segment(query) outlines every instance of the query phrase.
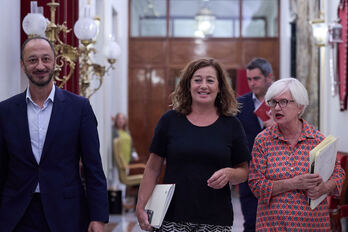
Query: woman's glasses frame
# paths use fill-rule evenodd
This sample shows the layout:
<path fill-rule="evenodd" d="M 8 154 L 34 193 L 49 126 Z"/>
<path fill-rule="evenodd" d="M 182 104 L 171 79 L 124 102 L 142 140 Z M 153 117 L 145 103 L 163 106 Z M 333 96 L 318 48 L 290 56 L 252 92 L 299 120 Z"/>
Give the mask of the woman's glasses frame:
<path fill-rule="evenodd" d="M 274 99 L 269 100 L 267 101 L 268 105 L 272 108 L 275 108 L 277 104 L 278 104 L 280 108 L 285 108 L 288 104 L 288 103 L 292 102 L 296 102 L 294 100 L 282 99 L 281 99 L 278 101 Z"/>

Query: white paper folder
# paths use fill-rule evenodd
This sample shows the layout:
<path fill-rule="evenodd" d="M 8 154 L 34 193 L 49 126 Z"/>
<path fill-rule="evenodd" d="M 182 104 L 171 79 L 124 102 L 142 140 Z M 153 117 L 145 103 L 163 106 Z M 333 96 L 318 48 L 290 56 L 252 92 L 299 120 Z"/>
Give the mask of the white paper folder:
<path fill-rule="evenodd" d="M 312 150 L 310 152 L 310 165 L 311 173 L 318 173 L 322 178 L 325 183 L 328 180 L 332 174 L 334 169 L 336 160 L 337 152 L 338 139 L 330 135 L 327 137 Z M 327 197 L 327 193 L 315 200 L 310 200 L 310 204 L 311 210 L 315 208 Z"/>
<path fill-rule="evenodd" d="M 151 226 L 155 228 L 160 228 L 160 225 L 161 226 L 166 213 L 175 190 L 175 184 L 157 184 L 154 189 L 151 196 L 148 201 L 145 207 L 145 209 L 148 213 L 148 215 L 153 215 L 149 219 Z"/>

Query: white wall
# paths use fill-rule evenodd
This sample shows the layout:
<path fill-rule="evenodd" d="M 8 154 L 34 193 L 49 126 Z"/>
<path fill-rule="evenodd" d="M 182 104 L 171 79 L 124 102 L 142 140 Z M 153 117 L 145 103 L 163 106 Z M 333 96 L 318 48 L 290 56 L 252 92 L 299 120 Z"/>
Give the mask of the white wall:
<path fill-rule="evenodd" d="M 324 49 L 324 55 L 322 64 L 321 87 L 322 98 L 321 99 L 321 105 L 322 109 L 320 118 L 322 131 L 326 135 L 332 134 L 340 139 L 338 150 L 344 152 L 348 152 L 348 111 L 340 112 L 339 105 L 339 99 L 338 95 L 332 97 L 330 87 L 331 83 L 330 79 L 329 66 L 330 59 L 329 55 L 330 51 L 330 47 L 326 46 Z M 337 7 L 340 0 L 324 0 L 325 12 L 325 17 L 326 23 L 330 23 L 337 18 Z"/>
<path fill-rule="evenodd" d="M 0 101 L 7 99 L 7 98 L 16 94 L 23 90 L 21 87 L 20 56 L 20 0 L 1 0 L 0 5 L 0 16 L 1 14 L 0 26 L 1 30 L 0 31 L 0 68 L 1 72 L 0 79 Z"/>
<path fill-rule="evenodd" d="M 122 112 L 126 115 L 128 115 L 128 22 L 128 0 L 96 0 L 91 2 L 91 12 L 92 16 L 96 15 L 101 18 L 100 32 L 95 46 L 98 52 L 95 57 L 97 63 L 108 66 L 108 64 L 102 52 L 104 44 L 108 39 L 110 34 L 112 34 L 121 48 L 121 56 L 116 60 L 115 69 L 110 72 L 105 76 L 103 85 L 90 99 L 91 104 L 98 120 L 98 129 L 101 148 L 100 150 L 103 163 L 103 167 L 109 181 L 111 181 L 112 157 L 112 143 L 111 132 L 112 124 L 111 117 L 115 115 L 118 112 Z M 80 0 L 79 5 L 80 11 L 83 7 L 88 2 L 84 0 Z M 113 11 L 117 16 L 113 18 Z"/>
<path fill-rule="evenodd" d="M 290 61 L 291 57 L 290 48 L 290 37 L 291 35 L 290 26 L 289 1 L 285 1 L 283 0 L 281 1 L 280 2 L 280 35 L 279 33 L 280 39 L 280 77 L 278 78 L 286 78 L 290 77 L 290 65 L 291 65 Z"/>

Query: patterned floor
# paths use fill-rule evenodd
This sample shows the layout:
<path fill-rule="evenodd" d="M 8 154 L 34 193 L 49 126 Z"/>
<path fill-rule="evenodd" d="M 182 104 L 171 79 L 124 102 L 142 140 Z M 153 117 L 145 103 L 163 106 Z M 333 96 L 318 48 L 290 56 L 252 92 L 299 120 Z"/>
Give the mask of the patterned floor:
<path fill-rule="evenodd" d="M 106 226 L 105 231 L 106 232 L 140 232 L 142 231 L 139 226 L 138 227 L 136 217 L 133 211 L 128 213 L 124 213 L 121 215 L 111 215 L 110 218 L 110 223 Z M 243 216 L 241 212 L 241 208 L 240 203 L 238 196 L 234 191 L 232 194 L 232 202 L 234 210 L 234 220 L 232 232 L 239 232 L 243 231 L 243 223 L 244 221 Z"/>

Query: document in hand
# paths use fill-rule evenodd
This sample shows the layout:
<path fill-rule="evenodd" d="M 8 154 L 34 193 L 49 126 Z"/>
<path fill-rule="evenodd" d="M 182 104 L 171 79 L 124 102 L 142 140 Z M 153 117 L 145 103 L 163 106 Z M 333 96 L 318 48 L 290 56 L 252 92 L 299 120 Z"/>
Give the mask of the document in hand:
<path fill-rule="evenodd" d="M 160 228 L 160 225 L 161 226 L 166 213 L 175 190 L 175 184 L 157 184 L 154 189 L 151 196 L 148 201 L 145 207 L 146 212 L 148 213 L 149 218 L 149 222 L 153 228 Z"/>
<path fill-rule="evenodd" d="M 318 173 L 322 178 L 324 182 L 328 180 L 332 174 L 335 166 L 337 151 L 338 139 L 330 135 L 327 137 L 312 150 L 310 152 L 310 169 L 311 173 Z M 319 199 L 309 201 L 311 209 L 313 209 L 323 201 L 327 196 L 327 194 L 325 194 L 318 198 Z"/>
<path fill-rule="evenodd" d="M 270 119 L 270 118 L 267 113 L 270 109 L 270 107 L 265 103 L 267 102 L 263 101 L 262 102 L 254 111 L 254 112 L 262 121 L 266 121 Z"/>

